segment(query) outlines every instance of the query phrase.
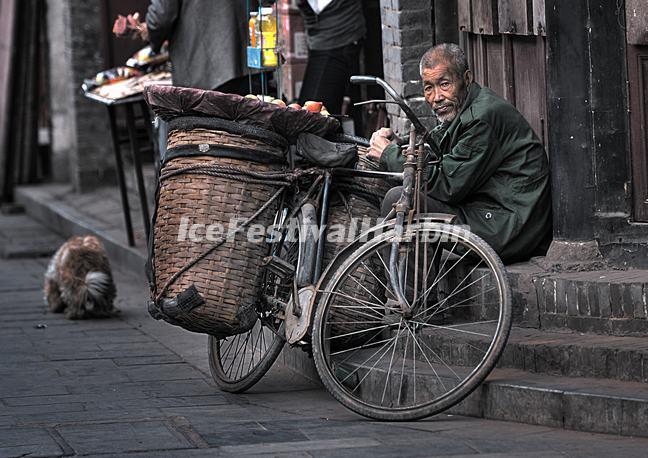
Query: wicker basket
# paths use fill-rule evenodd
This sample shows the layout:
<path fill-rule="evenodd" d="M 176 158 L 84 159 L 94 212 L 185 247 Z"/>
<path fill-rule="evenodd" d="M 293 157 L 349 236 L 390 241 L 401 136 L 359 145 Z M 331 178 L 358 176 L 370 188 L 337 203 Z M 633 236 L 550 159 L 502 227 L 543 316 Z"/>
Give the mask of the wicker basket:
<path fill-rule="evenodd" d="M 188 130 L 173 130 L 169 133 L 167 154 L 172 153 L 162 169 L 155 217 L 152 262 L 154 276 L 152 314 L 191 331 L 205 333 L 220 337 L 241 333 L 249 330 L 256 320 L 255 304 L 261 280 L 262 260 L 266 256 L 267 246 L 262 240 L 249 241 L 246 229 L 222 242 L 222 236 L 233 230 L 231 219 L 245 220 L 257 212 L 282 187 L 275 182 L 269 183 L 259 179 L 247 180 L 235 175 L 195 172 L 196 167 L 206 170 L 229 168 L 263 175 L 269 172 L 281 172 L 284 166 L 276 161 L 258 163 L 236 158 L 219 156 L 219 144 L 225 150 L 257 154 L 264 162 L 269 157 L 281 157 L 283 152 L 280 147 L 268 145 L 258 140 L 222 131 L 199 128 Z M 276 202 L 272 202 L 252 223 L 267 226 L 271 223 L 276 211 Z M 192 236 L 191 226 L 201 228 Z M 180 149 L 184 153 L 172 155 Z M 206 231 L 211 224 L 211 233 Z"/>
<path fill-rule="evenodd" d="M 329 225 L 342 224 L 347 226 L 351 224 L 352 219 L 370 218 L 372 227 L 380 217 L 380 203 L 390 186 L 385 180 L 381 179 L 361 177 L 339 182 L 339 189 L 346 197 L 346 205 L 342 202 L 329 208 Z M 384 302 L 385 292 L 383 284 L 386 284 L 387 275 L 382 265 L 373 258 L 368 265 L 355 268 L 353 278 L 346 279 L 341 292 L 346 296 L 340 296 L 336 299 L 338 304 L 352 306 L 353 299 L 364 301 L 363 305 L 371 306 L 365 302 L 379 303 L 378 299 Z M 331 321 L 340 323 L 333 326 L 333 332 L 339 335 L 343 333 L 357 331 L 362 328 L 375 327 L 375 324 L 354 324 L 353 321 L 367 320 L 366 315 L 355 314 L 351 308 L 339 308 L 331 315 Z M 378 164 L 366 158 L 367 148 L 358 145 L 358 161 L 357 168 L 363 170 L 378 170 Z M 337 242 L 333 241 L 326 244 L 324 259 L 326 265 L 331 262 L 335 255 L 349 243 L 341 241 Z M 369 336 L 361 335 L 357 338 L 364 340 Z M 346 342 L 354 342 L 358 339 L 349 338 Z M 379 309 L 377 314 L 384 313 L 384 309 Z"/>

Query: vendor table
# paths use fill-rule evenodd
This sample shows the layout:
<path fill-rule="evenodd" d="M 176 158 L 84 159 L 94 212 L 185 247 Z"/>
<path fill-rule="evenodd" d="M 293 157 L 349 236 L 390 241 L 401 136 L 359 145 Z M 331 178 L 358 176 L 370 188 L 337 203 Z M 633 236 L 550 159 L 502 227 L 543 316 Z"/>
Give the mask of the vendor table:
<path fill-rule="evenodd" d="M 126 124 L 139 197 L 142 216 L 147 240 L 150 233 L 150 218 L 141 162 L 139 155 L 140 147 L 137 137 L 134 106 L 140 106 L 143 115 L 147 133 L 150 139 L 154 141 L 150 116 L 147 106 L 141 93 L 139 94 L 116 100 L 105 98 L 87 91 L 85 97 L 102 104 L 107 108 L 109 118 L 111 135 L 116 165 L 117 177 L 129 246 L 135 246 L 134 234 L 124 172 L 124 163 L 121 150 L 121 145 L 117 123 L 117 109 L 122 108 L 126 115 Z"/>

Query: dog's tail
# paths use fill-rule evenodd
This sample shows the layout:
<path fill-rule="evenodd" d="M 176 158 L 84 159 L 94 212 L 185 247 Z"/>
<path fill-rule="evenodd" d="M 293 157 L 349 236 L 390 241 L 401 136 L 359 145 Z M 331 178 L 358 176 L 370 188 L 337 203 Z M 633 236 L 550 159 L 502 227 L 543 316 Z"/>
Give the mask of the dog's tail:
<path fill-rule="evenodd" d="M 96 312 L 108 311 L 112 309 L 112 305 L 115 295 L 115 287 L 112 279 L 110 275 L 104 272 L 96 271 L 91 271 L 86 274 L 85 281 L 86 292 L 89 305 L 92 305 L 93 310 Z"/>

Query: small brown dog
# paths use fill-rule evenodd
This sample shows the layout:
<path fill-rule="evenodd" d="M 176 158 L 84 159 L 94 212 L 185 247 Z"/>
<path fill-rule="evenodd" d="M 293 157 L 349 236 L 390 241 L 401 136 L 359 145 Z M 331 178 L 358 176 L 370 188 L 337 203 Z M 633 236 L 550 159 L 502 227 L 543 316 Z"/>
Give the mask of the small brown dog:
<path fill-rule="evenodd" d="M 50 311 L 57 313 L 65 312 L 66 318 L 73 319 L 107 317 L 116 315 L 118 311 L 113 306 L 116 290 L 105 249 L 99 240 L 93 236 L 77 237 L 70 239 L 59 248 L 50 261 L 45 276 L 44 295 Z"/>

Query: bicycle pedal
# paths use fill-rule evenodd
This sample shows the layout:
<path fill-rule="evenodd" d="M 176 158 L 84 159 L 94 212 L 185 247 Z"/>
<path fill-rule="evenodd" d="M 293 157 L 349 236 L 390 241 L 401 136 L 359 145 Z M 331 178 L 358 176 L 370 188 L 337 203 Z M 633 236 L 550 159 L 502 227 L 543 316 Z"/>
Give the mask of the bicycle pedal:
<path fill-rule="evenodd" d="M 272 273 L 282 278 L 292 278 L 294 275 L 296 270 L 294 266 L 288 262 L 276 256 L 268 256 L 263 259 L 262 264 L 265 268 L 269 269 Z"/>

